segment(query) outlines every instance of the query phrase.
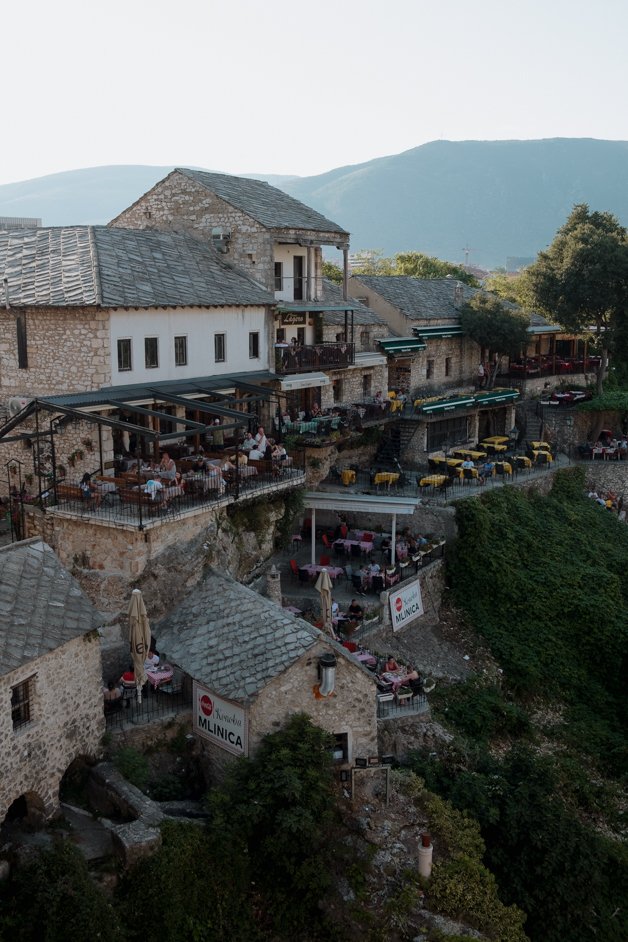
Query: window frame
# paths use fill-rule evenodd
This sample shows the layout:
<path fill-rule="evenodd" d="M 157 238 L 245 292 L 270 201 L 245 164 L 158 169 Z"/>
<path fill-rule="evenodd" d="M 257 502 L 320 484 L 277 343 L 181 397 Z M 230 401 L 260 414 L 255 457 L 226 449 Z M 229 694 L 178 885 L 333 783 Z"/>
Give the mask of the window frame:
<path fill-rule="evenodd" d="M 260 331 L 249 331 L 249 359 L 260 359 Z"/>
<path fill-rule="evenodd" d="M 155 335 L 144 338 L 144 355 L 145 369 L 159 369 L 159 337 Z M 155 348 L 155 362 L 149 362 L 149 343 L 151 343 L 154 342 Z"/>
<path fill-rule="evenodd" d="M 11 687 L 11 710 L 12 724 L 13 732 L 21 729 L 33 722 L 34 689 L 35 685 L 35 675 L 32 675 L 23 681 Z M 20 691 L 25 691 L 25 697 L 19 697 Z"/>
<path fill-rule="evenodd" d="M 187 335 L 174 335 L 174 359 L 175 367 L 188 366 L 188 339 Z M 178 341 L 183 341 L 183 349 L 184 355 L 182 360 L 180 360 L 178 346 Z"/>
<path fill-rule="evenodd" d="M 284 285 L 283 262 L 279 261 L 274 261 L 274 291 L 283 291 Z"/>
<path fill-rule="evenodd" d="M 214 363 L 221 363 L 226 362 L 227 358 L 226 343 L 226 332 L 218 332 L 214 334 Z M 219 343 L 222 347 L 222 351 L 219 354 Z"/>
<path fill-rule="evenodd" d="M 445 376 L 447 377 L 451 376 L 452 357 L 448 356 L 450 357 L 445 357 Z"/>
<path fill-rule="evenodd" d="M 426 368 L 426 380 L 433 379 L 435 376 L 435 359 L 427 359 Z"/>
<path fill-rule="evenodd" d="M 127 372 L 132 371 L 133 367 L 132 342 L 132 338 L 128 337 L 117 338 L 116 344 L 117 348 L 117 366 L 118 372 Z M 124 359 L 121 356 L 121 345 L 128 345 L 128 358 L 129 366 L 121 366 L 121 361 Z"/>

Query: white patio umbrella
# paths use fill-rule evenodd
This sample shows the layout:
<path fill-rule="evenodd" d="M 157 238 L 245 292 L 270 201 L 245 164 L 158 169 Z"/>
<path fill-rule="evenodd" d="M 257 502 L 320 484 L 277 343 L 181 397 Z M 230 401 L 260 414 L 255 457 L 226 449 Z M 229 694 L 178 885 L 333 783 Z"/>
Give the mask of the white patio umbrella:
<path fill-rule="evenodd" d="M 334 639 L 335 636 L 332 619 L 332 583 L 327 569 L 323 568 L 318 577 L 315 587 L 320 594 L 321 614 L 323 625 L 323 630 L 327 631 Z"/>
<path fill-rule="evenodd" d="M 132 593 L 128 611 L 129 621 L 129 635 L 130 647 L 136 683 L 138 702 L 141 703 L 141 696 L 142 688 L 147 679 L 144 663 L 150 647 L 150 629 L 145 604 L 140 589 L 135 589 Z"/>

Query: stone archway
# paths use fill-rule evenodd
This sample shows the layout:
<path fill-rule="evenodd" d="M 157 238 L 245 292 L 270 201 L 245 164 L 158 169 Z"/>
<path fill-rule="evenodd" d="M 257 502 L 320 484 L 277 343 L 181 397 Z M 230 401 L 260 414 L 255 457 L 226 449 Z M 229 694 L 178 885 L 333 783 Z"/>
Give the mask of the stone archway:
<path fill-rule="evenodd" d="M 42 826 L 47 819 L 46 806 L 44 801 L 36 792 L 26 792 L 17 797 L 8 808 L 5 816 L 2 825 L 9 825 L 15 823 L 20 823 L 35 828 Z"/>

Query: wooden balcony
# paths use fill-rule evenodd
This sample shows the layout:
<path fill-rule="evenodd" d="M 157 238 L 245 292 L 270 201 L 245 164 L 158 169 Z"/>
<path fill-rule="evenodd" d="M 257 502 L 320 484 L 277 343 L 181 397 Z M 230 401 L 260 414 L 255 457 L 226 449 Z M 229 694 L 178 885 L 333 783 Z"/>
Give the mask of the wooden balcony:
<path fill-rule="evenodd" d="M 275 345 L 275 372 L 279 374 L 287 374 L 320 370 L 343 369 L 353 365 L 355 357 L 355 347 L 354 343 L 336 342 L 322 342 L 311 346 Z"/>

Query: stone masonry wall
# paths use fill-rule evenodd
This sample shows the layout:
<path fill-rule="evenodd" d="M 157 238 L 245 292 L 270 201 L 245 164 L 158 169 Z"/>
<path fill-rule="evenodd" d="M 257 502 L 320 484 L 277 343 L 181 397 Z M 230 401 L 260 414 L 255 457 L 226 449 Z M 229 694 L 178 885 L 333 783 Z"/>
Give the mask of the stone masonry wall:
<path fill-rule="evenodd" d="M 79 756 L 95 757 L 100 751 L 100 741 L 105 729 L 103 709 L 100 647 L 96 633 L 90 632 L 0 678 L 0 701 L 3 705 L 0 715 L 0 824 L 12 802 L 22 795 L 28 796 L 47 818 L 58 810 L 60 781 L 71 762 Z M 10 704 L 12 687 L 33 677 L 32 721 L 19 729 L 13 731 Z"/>
<path fill-rule="evenodd" d="M 316 691 L 319 682 L 318 663 L 320 655 L 331 650 L 325 642 L 319 642 L 285 672 L 277 677 L 262 690 L 250 709 L 249 745 L 250 753 L 254 754 L 264 736 L 281 728 L 293 713 L 305 712 L 315 724 L 332 734 L 348 733 L 349 762 L 357 755 L 369 755 L 377 752 L 376 689 L 373 678 L 358 665 L 337 653 L 335 693 L 323 699 Z"/>
<path fill-rule="evenodd" d="M 321 409 L 331 408 L 335 405 L 350 405 L 365 400 L 363 381 L 364 376 L 370 377 L 371 398 L 379 390 L 386 390 L 388 385 L 387 370 L 386 365 L 377 366 L 333 371 L 332 380 L 341 382 L 340 397 L 339 401 L 334 401 L 334 389 L 333 385 L 321 387 Z"/>
<path fill-rule="evenodd" d="M 10 396 L 33 397 L 97 389 L 111 383 L 109 312 L 92 308 L 38 309 L 26 309 L 28 369 L 18 369 L 15 316 L 0 309 L 0 404 L 6 404 Z"/>

